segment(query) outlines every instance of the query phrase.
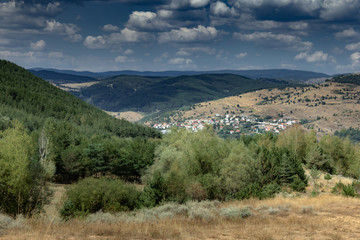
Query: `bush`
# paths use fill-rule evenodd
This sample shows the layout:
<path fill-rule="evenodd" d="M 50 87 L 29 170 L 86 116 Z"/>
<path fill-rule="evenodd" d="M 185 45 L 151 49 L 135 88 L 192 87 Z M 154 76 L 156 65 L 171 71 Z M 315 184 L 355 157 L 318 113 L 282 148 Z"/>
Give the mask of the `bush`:
<path fill-rule="evenodd" d="M 332 177 L 328 172 L 324 177 L 325 180 L 331 180 L 332 178 Z"/>
<path fill-rule="evenodd" d="M 358 182 L 353 182 L 352 184 L 348 184 L 346 185 L 340 182 L 339 182 L 333 187 L 332 192 L 332 193 L 336 194 L 340 194 L 344 196 L 355 197 L 359 197 L 359 192 L 358 194 L 360 187 L 360 183 Z"/>
<path fill-rule="evenodd" d="M 62 217 L 67 218 L 77 216 L 81 216 L 97 212 L 101 210 L 105 212 L 115 212 L 133 210 L 139 207 L 140 192 L 135 189 L 135 187 L 125 184 L 120 180 L 107 179 L 105 178 L 99 179 L 87 178 L 80 181 L 75 185 L 66 191 L 66 199 L 62 208 L 60 211 Z"/>

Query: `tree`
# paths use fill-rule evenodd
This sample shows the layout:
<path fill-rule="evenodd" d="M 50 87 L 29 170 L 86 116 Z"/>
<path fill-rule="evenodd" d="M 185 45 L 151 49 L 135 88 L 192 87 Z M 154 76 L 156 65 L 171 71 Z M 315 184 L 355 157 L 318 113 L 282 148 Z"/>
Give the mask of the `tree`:
<path fill-rule="evenodd" d="M 27 214 L 31 214 L 35 207 L 43 201 L 45 185 L 44 171 L 36 156 L 36 146 L 32 139 L 27 133 L 24 128 L 19 122 L 15 121 L 12 128 L 10 128 L 0 133 L 0 193 L 1 197 L 0 202 L 0 210 L 12 215 L 15 215 L 19 213 Z"/>

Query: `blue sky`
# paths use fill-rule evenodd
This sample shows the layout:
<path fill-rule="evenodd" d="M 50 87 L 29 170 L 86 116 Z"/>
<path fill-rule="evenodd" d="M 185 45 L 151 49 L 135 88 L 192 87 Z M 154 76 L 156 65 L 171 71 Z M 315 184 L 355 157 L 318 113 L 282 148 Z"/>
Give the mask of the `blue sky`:
<path fill-rule="evenodd" d="M 14 0 L 0 0 L 0 58 L 9 60 L 27 68 L 40 67 L 64 69 L 97 71 L 120 70 L 158 71 L 167 70 L 208 70 L 231 69 L 259 69 L 282 68 L 316 71 L 330 74 L 360 71 L 360 1 L 356 0 L 230 0 L 226 1 L 208 0 L 102 0 L 49 1 L 39 0 L 22 1 Z"/>

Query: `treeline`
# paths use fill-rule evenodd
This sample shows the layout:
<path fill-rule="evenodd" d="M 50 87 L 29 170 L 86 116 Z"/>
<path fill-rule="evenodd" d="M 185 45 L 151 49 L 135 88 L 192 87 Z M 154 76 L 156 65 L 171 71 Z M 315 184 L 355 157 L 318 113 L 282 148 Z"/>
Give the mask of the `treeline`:
<path fill-rule="evenodd" d="M 144 172 L 142 179 L 145 186 L 142 191 L 131 186 L 119 182 L 116 186 L 110 179 L 84 179 L 68 191 L 67 198 L 61 212 L 64 217 L 77 216 L 95 212 L 100 210 L 107 211 L 129 210 L 144 207 L 152 207 L 170 201 L 183 203 L 189 200 L 219 200 L 244 199 L 253 197 L 261 199 L 271 197 L 281 191 L 305 191 L 308 181 L 303 167 L 356 178 L 360 178 L 360 151 L 359 146 L 354 145 L 348 140 L 343 140 L 335 136 L 326 135 L 318 141 L 314 132 L 306 132 L 299 125 L 277 135 L 271 133 L 251 136 L 244 136 L 240 139 L 223 139 L 218 137 L 211 128 L 195 133 L 189 132 L 183 129 L 173 129 L 169 135 L 165 135 L 160 145 L 156 147 L 154 164 Z M 101 194 L 92 195 L 94 191 Z"/>
<path fill-rule="evenodd" d="M 360 131 L 359 129 L 355 129 L 351 127 L 347 129 L 343 129 L 339 131 L 335 131 L 335 135 L 341 138 L 349 138 L 352 142 L 357 143 L 359 143 L 360 141 Z"/>

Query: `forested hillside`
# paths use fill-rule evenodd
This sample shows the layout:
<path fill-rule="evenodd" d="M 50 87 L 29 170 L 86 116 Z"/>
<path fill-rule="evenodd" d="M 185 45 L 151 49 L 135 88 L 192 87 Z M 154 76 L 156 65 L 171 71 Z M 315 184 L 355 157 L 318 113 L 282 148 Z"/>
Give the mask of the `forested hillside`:
<path fill-rule="evenodd" d="M 271 79 L 252 79 L 237 75 L 229 74 L 205 74 L 201 75 L 170 77 L 152 77 L 130 76 L 121 76 L 109 78 L 87 88 L 82 89 L 80 97 L 86 101 L 100 108 L 111 111 L 140 111 L 145 112 L 166 111 L 192 105 L 201 102 L 235 95 L 259 89 L 290 86 L 289 82 Z"/>
<path fill-rule="evenodd" d="M 348 83 L 358 85 L 360 85 L 360 75 L 358 74 L 352 74 L 348 75 L 341 75 L 333 78 L 332 81 L 340 83 Z"/>
<path fill-rule="evenodd" d="M 158 143 L 159 133 L 149 128 L 111 117 L 104 112 L 55 87 L 18 66 L 10 62 L 0 60 L 0 190 L 1 196 L 0 211 L 14 215 L 18 213 L 29 214 L 43 202 L 47 194 L 45 186 L 46 181 L 51 180 L 58 182 L 73 182 L 80 178 L 110 174 L 126 179 L 138 180 L 141 174 L 153 161 L 154 150 Z"/>

